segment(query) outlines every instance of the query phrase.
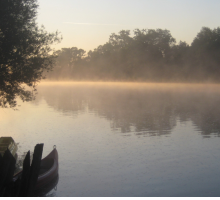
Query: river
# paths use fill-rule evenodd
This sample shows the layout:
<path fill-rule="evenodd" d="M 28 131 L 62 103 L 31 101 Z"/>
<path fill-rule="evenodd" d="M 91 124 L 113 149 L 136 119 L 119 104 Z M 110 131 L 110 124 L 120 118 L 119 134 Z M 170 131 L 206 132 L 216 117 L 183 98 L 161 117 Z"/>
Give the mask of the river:
<path fill-rule="evenodd" d="M 24 103 L 19 100 L 17 110 L 1 108 L 0 129 L 1 136 L 12 136 L 19 145 L 18 155 L 20 155 L 29 150 L 33 151 L 34 147 L 37 143 L 44 143 L 43 158 L 47 155 L 56 144 L 59 156 L 59 181 L 56 189 L 49 192 L 46 196 L 85 196 L 89 197 L 96 196 L 109 196 L 113 197 L 128 196 L 132 197 L 143 196 L 220 196 L 220 105 L 220 85 L 214 84 L 178 84 L 134 83 L 91 83 L 77 82 L 73 83 L 63 82 L 44 82 L 37 87 L 38 93 L 34 101 Z"/>

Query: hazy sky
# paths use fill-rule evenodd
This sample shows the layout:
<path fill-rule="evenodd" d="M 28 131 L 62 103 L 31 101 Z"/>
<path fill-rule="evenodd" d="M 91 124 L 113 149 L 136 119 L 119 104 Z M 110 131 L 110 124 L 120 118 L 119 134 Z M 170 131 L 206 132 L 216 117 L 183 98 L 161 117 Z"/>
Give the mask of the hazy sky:
<path fill-rule="evenodd" d="M 117 33 L 121 30 L 131 30 L 132 33 L 135 28 L 144 29 L 153 29 L 160 28 L 170 30 L 173 37 L 179 42 L 181 40 L 186 41 L 189 45 L 203 26 L 214 28 L 220 26 L 220 0 L 38 0 L 39 4 L 38 15 L 38 21 L 39 25 L 44 25 L 47 31 L 53 32 L 57 30 L 62 33 L 63 39 L 61 43 L 55 46 L 56 50 L 65 47 L 74 47 L 81 48 L 87 51 L 92 50 L 98 46 L 107 42 L 111 33 Z"/>

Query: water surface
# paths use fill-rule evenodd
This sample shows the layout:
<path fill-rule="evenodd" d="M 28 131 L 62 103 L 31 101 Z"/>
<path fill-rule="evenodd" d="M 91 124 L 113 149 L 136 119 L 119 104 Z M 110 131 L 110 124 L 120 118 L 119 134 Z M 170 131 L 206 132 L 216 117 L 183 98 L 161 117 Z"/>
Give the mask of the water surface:
<path fill-rule="evenodd" d="M 219 105 L 220 99 L 220 85 L 184 84 L 95 83 L 43 83 L 38 86 L 38 93 L 36 101 L 25 103 L 19 101 L 19 106 L 17 111 L 10 109 L 1 109 L 0 124 L 1 136 L 11 135 L 19 145 L 19 154 L 33 149 L 36 143 L 44 143 L 43 158 L 52 150 L 54 143 L 57 147 L 59 155 L 59 181 L 56 191 L 52 190 L 48 195 L 53 196 L 220 196 L 219 186 L 220 182 L 220 109 Z"/>

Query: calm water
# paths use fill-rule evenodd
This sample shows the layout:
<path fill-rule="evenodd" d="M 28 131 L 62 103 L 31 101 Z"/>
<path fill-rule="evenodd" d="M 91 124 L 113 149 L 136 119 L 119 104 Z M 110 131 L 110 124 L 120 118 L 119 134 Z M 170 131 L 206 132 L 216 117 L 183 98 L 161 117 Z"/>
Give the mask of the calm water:
<path fill-rule="evenodd" d="M 59 181 L 56 190 L 51 191 L 47 196 L 220 196 L 220 85 L 143 84 L 77 83 L 56 83 L 52 84 L 46 83 L 38 86 L 38 94 L 35 101 L 27 103 L 20 102 L 17 112 L 11 109 L 1 109 L 0 122 L 0 136 L 12 136 L 19 145 L 19 154 L 34 149 L 35 143 L 44 143 L 43 158 L 52 150 L 54 143 L 57 147 L 59 155 Z"/>

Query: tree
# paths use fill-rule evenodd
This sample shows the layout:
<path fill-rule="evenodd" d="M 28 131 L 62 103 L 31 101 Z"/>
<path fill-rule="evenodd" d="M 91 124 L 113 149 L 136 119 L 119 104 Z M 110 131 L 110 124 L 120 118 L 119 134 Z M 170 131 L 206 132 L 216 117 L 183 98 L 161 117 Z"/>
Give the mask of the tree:
<path fill-rule="evenodd" d="M 122 49 L 120 48 L 125 48 L 131 44 L 133 40 L 130 36 L 130 31 L 128 30 L 122 30 L 118 33 L 120 34 L 118 35 L 114 33 L 112 33 L 109 39 L 109 43 L 114 47 L 117 49 L 117 48 Z"/>
<path fill-rule="evenodd" d="M 191 52 L 192 68 L 198 75 L 203 79 L 210 79 L 215 81 L 219 81 L 220 65 L 220 27 L 216 28 L 213 29 L 213 30 L 207 27 L 203 27 L 201 30 L 194 39 L 191 45 Z"/>
<path fill-rule="evenodd" d="M 16 97 L 19 96 L 23 101 L 27 101 L 33 99 L 36 83 L 40 81 L 43 77 L 43 71 L 49 71 L 53 67 L 55 54 L 53 52 L 51 48 L 51 44 L 58 42 L 62 39 L 58 32 L 52 33 L 47 33 L 43 26 L 39 28 L 36 22 L 37 9 L 38 7 L 37 0 L 1 0 L 0 3 L 0 106 L 5 107 L 8 105 L 12 107 L 16 106 Z M 29 86 L 32 88 L 32 92 L 25 89 L 25 86 Z"/>
<path fill-rule="evenodd" d="M 77 67 L 80 67 L 80 65 L 83 61 L 83 57 L 85 56 L 86 51 L 82 50 L 84 49 L 78 49 L 77 47 L 73 47 L 71 48 L 62 48 L 62 49 L 55 52 L 57 56 L 56 60 L 55 58 L 56 63 L 54 67 L 52 72 L 51 72 L 46 76 L 50 79 L 54 79 L 58 80 L 61 78 L 69 79 L 75 75 L 76 75 L 77 71 Z M 73 73 L 74 70 L 74 75 Z"/>

